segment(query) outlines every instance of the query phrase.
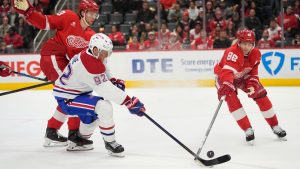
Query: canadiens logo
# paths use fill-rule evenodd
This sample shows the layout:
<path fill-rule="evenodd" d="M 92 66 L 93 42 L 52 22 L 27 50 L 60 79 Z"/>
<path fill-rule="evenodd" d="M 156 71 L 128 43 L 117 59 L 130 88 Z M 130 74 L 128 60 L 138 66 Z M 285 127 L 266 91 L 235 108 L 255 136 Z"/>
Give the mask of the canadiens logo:
<path fill-rule="evenodd" d="M 83 38 L 79 36 L 71 35 L 70 34 L 67 38 L 67 44 L 69 47 L 78 48 L 86 48 L 84 47 L 88 46 L 88 41 L 87 41 Z"/>

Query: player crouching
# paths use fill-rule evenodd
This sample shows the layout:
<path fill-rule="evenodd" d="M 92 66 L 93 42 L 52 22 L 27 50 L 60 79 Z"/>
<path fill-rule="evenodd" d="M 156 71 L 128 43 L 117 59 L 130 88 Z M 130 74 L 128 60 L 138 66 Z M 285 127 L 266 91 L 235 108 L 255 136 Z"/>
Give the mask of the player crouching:
<path fill-rule="evenodd" d="M 105 34 L 99 33 L 92 36 L 90 41 L 88 47 L 78 54 L 73 57 L 61 76 L 55 82 L 53 93 L 61 109 L 69 115 L 78 115 L 80 119 L 80 125 L 79 130 L 70 137 L 67 149 L 68 151 L 89 150 L 93 149 L 93 141 L 88 140 L 96 128 L 99 127 L 105 143 L 105 147 L 109 152 L 110 155 L 122 157 L 124 149 L 123 146 L 117 143 L 115 137 L 115 124 L 113 118 L 113 108 L 110 100 L 120 105 L 125 105 L 131 113 L 143 117 L 145 109 L 143 104 L 135 97 L 129 97 L 122 89 L 117 87 L 108 79 L 105 65 L 103 63 L 106 58 L 111 55 L 113 46 L 111 40 Z M 102 97 L 91 95 L 93 91 L 100 95 Z"/>
<path fill-rule="evenodd" d="M 268 123 L 275 134 L 281 139 L 286 140 L 286 132 L 278 125 L 278 121 L 271 102 L 267 96 L 267 92 L 260 82 L 258 75 L 258 67 L 260 63 L 261 58 L 261 54 L 258 48 L 255 48 L 255 37 L 253 31 L 245 29 L 238 32 L 238 42 L 229 48 L 225 50 L 224 54 L 220 62 L 215 66 L 214 71 L 217 76 L 216 82 L 216 86 L 218 90 L 218 94 L 219 100 L 222 96 L 226 96 L 225 100 L 227 103 L 229 110 L 237 122 L 240 128 L 245 132 L 246 136 L 246 141 L 252 143 L 255 138 L 254 131 L 252 127 L 245 111 L 237 95 L 238 95 L 237 89 L 240 89 L 248 94 L 248 97 L 253 99 L 255 101 L 267 123 Z"/>

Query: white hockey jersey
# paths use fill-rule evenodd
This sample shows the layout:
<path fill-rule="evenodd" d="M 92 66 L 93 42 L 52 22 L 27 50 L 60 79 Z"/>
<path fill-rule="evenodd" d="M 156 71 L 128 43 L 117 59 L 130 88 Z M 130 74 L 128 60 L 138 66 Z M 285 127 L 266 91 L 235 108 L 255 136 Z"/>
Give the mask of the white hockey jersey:
<path fill-rule="evenodd" d="M 91 53 L 88 52 L 88 49 L 86 49 L 81 52 L 72 58 L 67 66 L 64 70 L 62 75 L 56 80 L 53 91 L 53 96 L 66 99 L 73 99 L 79 95 L 86 94 L 90 93 L 94 91 L 100 96 L 107 100 L 113 101 L 117 104 L 121 104 L 126 100 L 127 94 L 115 86 L 111 83 L 107 74 L 105 65 L 99 60 L 93 57 Z"/>

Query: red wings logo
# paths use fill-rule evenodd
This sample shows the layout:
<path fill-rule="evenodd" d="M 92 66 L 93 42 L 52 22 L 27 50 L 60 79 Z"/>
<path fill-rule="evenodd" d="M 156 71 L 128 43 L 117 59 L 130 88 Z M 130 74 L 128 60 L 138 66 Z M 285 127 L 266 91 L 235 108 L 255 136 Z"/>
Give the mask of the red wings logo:
<path fill-rule="evenodd" d="M 89 45 L 87 44 L 90 43 L 83 38 L 79 36 L 69 35 L 67 38 L 67 44 L 69 47 L 78 48 L 84 48 Z"/>

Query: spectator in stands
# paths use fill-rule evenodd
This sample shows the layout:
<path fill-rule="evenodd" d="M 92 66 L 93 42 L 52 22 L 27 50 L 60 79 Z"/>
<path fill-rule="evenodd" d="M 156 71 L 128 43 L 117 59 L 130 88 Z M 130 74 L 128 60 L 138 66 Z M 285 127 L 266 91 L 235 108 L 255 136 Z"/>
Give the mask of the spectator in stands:
<path fill-rule="evenodd" d="M 300 33 L 296 34 L 295 39 L 292 40 L 292 45 L 294 46 L 298 46 L 299 48 L 300 44 L 300 34 L 298 34 Z"/>
<path fill-rule="evenodd" d="M 201 32 L 201 36 L 194 40 L 193 41 L 191 44 L 191 48 L 195 50 L 200 49 L 200 50 L 203 49 L 212 49 L 213 45 L 213 40 L 209 37 L 206 36 L 206 31 L 202 30 Z"/>
<path fill-rule="evenodd" d="M 9 52 L 15 52 L 16 49 L 19 49 L 23 47 L 23 37 L 16 32 L 16 28 L 13 26 L 9 28 L 8 32 L 4 38 L 4 40 L 6 44 L 6 48 L 7 48 Z"/>
<path fill-rule="evenodd" d="M 239 13 L 238 12 L 234 12 L 232 16 L 231 20 L 233 23 L 234 28 L 233 26 L 233 28 L 235 32 L 240 28 L 242 27 Z"/>
<path fill-rule="evenodd" d="M 0 25 L 0 37 L 2 37 L 3 38 L 6 34 L 11 26 L 8 22 L 9 22 L 8 16 L 7 18 L 6 16 L 2 18 L 2 25 Z"/>
<path fill-rule="evenodd" d="M 15 25 L 18 21 L 19 14 L 16 12 L 14 8 L 11 8 L 11 11 L 7 16 L 9 20 L 9 24 L 11 25 Z"/>
<path fill-rule="evenodd" d="M 269 38 L 273 40 L 275 42 L 281 40 L 281 28 L 277 23 L 275 19 L 272 19 L 270 22 L 270 26 L 267 30 L 269 35 Z"/>
<path fill-rule="evenodd" d="M 287 6 L 286 11 L 284 14 L 284 30 L 286 33 L 287 37 L 295 37 L 295 33 L 296 35 L 298 28 L 299 30 L 298 23 L 299 22 L 297 17 L 296 16 L 293 12 L 293 10 L 292 6 L 288 5 L 290 6 Z M 277 21 L 279 24 L 280 26 L 281 22 L 281 15 L 279 15 L 277 19 Z"/>
<path fill-rule="evenodd" d="M 149 8 L 149 5 L 147 1 L 144 1 L 142 7 L 141 11 L 140 9 L 137 15 L 136 22 L 142 24 L 149 23 L 154 17 L 154 15 L 153 10 L 152 12 Z"/>
<path fill-rule="evenodd" d="M 234 24 L 232 21 L 228 21 L 228 24 L 227 29 L 226 29 L 229 40 L 232 41 L 235 39 L 236 39 L 235 35 L 236 37 L 236 32 Z"/>
<path fill-rule="evenodd" d="M 5 54 L 8 53 L 6 46 L 6 43 L 4 41 L 0 41 L 0 52 L 1 54 Z"/>
<path fill-rule="evenodd" d="M 275 47 L 275 44 L 273 40 L 269 38 L 269 34 L 267 29 L 266 28 L 263 32 L 262 37 L 258 42 L 258 43 L 257 47 L 260 48 L 271 48 Z"/>
<path fill-rule="evenodd" d="M 177 25 L 174 31 L 177 35 L 178 38 L 181 43 L 183 42 L 183 30 L 181 26 L 179 25 Z"/>
<path fill-rule="evenodd" d="M 212 2 L 209 0 L 206 2 L 206 7 L 205 5 L 206 9 L 206 17 L 208 21 L 211 19 L 213 19 L 214 15 L 213 6 Z"/>
<path fill-rule="evenodd" d="M 221 48 L 227 48 L 231 46 L 231 42 L 228 38 L 227 35 L 226 30 L 222 29 L 220 31 L 220 36 L 216 36 L 214 41 L 213 46 L 214 49 Z"/>
<path fill-rule="evenodd" d="M 210 31 L 212 31 L 213 32 L 218 25 L 219 27 L 220 25 L 221 29 L 226 29 L 227 25 L 226 21 L 222 16 L 222 11 L 219 9 L 215 11 L 215 17 L 209 21 L 209 25 Z"/>
<path fill-rule="evenodd" d="M 155 33 L 156 32 L 152 31 L 148 33 L 148 38 L 149 36 L 148 40 L 145 41 L 143 47 L 143 49 L 150 50 L 159 50 L 160 48 L 160 44 L 158 40 L 157 41 Z"/>
<path fill-rule="evenodd" d="M 112 41 L 114 46 L 120 46 L 124 45 L 125 41 L 124 41 L 125 39 L 123 33 L 119 31 L 118 26 L 116 25 L 112 25 L 111 32 L 108 36 L 109 36 L 109 37 Z"/>
<path fill-rule="evenodd" d="M 168 13 L 165 8 L 161 3 L 159 7 L 161 8 L 159 8 L 160 10 L 160 19 L 164 21 L 167 21 Z M 154 12 L 157 13 L 157 11 Z"/>
<path fill-rule="evenodd" d="M 136 36 L 132 36 L 129 41 L 126 47 L 127 50 L 140 50 L 141 48 L 141 46 L 138 40 L 138 37 Z"/>
<path fill-rule="evenodd" d="M 180 20 L 178 24 L 183 28 L 186 26 L 190 27 L 190 30 L 193 26 L 193 24 L 189 18 L 189 14 L 188 11 L 184 11 L 182 14 L 182 18 Z"/>
<path fill-rule="evenodd" d="M 133 24 L 130 29 L 129 33 L 129 37 L 133 37 L 133 36 L 137 37 L 138 41 L 140 41 L 141 33 L 139 30 L 139 26 L 138 28 L 137 24 Z"/>
<path fill-rule="evenodd" d="M 163 43 L 167 43 L 170 37 L 170 33 L 171 33 L 168 28 L 166 23 L 164 21 L 161 25 L 161 28 L 159 32 L 158 31 L 159 36 L 158 37 L 162 38 L 159 40 Z"/>
<path fill-rule="evenodd" d="M 189 18 L 194 21 L 195 21 L 198 15 L 199 11 L 197 7 L 196 6 L 194 1 L 190 1 L 189 9 L 188 10 Z"/>
<path fill-rule="evenodd" d="M 168 19 L 169 22 L 174 22 L 175 17 L 177 20 L 177 21 L 181 20 L 182 16 L 182 11 L 180 7 L 180 5 L 181 4 L 177 3 L 169 10 Z"/>
<path fill-rule="evenodd" d="M 176 0 L 160 0 L 160 3 L 165 7 L 163 8 L 167 11 L 173 7 L 176 3 Z"/>
<path fill-rule="evenodd" d="M 245 18 L 245 26 L 249 29 L 254 31 L 255 33 L 256 40 L 260 39 L 261 37 L 261 32 L 262 34 L 261 27 L 261 22 L 257 16 L 256 18 L 256 13 L 254 9 L 250 9 L 249 16 Z"/>
<path fill-rule="evenodd" d="M 246 3 L 245 10 L 244 15 L 245 13 L 245 17 L 248 17 L 250 13 L 251 8 L 252 9 L 256 10 L 254 11 L 257 12 L 256 9 L 256 5 L 254 1 L 248 1 L 250 2 Z"/>
<path fill-rule="evenodd" d="M 15 24 L 16 32 L 22 36 L 23 36 L 24 46 L 22 47 L 26 48 L 30 48 L 31 46 L 32 39 L 33 35 L 33 27 L 30 26 L 25 22 L 24 17 L 20 17 L 16 20 L 19 21 Z"/>
<path fill-rule="evenodd" d="M 143 31 L 141 32 L 141 36 L 140 41 L 141 43 L 146 40 L 148 39 L 149 32 L 152 32 L 153 31 L 153 27 L 151 23 L 145 23 L 144 26 L 145 26 Z"/>
<path fill-rule="evenodd" d="M 3 0 L 3 3 L 0 7 L 0 16 L 3 17 L 7 16 L 10 12 L 11 8 L 9 2 L 9 0 Z"/>
<path fill-rule="evenodd" d="M 190 32 L 190 38 L 192 42 L 193 40 L 198 38 L 202 35 L 199 34 L 201 34 L 202 24 L 200 21 L 196 21 L 195 26 L 195 28 L 191 29 Z"/>
<path fill-rule="evenodd" d="M 296 0 L 294 6 L 294 13 L 299 16 L 300 16 L 300 0 Z"/>
<path fill-rule="evenodd" d="M 162 49 L 167 50 L 180 50 L 182 49 L 182 45 L 176 33 L 175 32 L 171 32 L 173 33 L 170 33 L 170 37 L 166 44 L 162 47 Z"/>

